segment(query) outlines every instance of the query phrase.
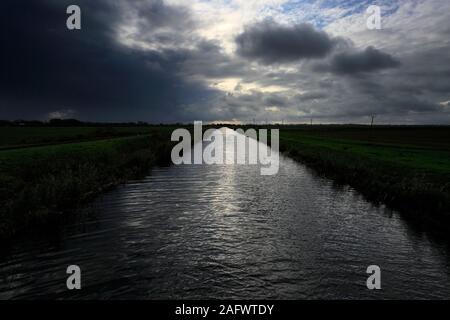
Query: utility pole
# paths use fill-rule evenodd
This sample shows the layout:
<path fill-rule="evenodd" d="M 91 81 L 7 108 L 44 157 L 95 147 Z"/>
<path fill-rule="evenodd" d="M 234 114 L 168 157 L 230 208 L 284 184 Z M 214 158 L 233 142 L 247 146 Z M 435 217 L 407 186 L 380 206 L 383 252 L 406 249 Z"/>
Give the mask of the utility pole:
<path fill-rule="evenodd" d="M 310 123 L 312 127 L 313 124 L 313 118 L 311 118 Z"/>
<path fill-rule="evenodd" d="M 375 115 L 371 115 L 371 129 L 373 126 Z"/>

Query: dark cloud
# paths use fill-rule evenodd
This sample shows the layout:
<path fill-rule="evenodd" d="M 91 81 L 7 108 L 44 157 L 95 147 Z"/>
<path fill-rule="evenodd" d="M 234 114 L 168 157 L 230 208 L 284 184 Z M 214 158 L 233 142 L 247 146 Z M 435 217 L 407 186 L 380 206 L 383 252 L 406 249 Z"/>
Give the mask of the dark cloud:
<path fill-rule="evenodd" d="M 264 105 L 266 106 L 270 106 L 285 107 L 287 104 L 287 99 L 284 97 L 278 94 L 270 94 L 266 96 L 264 100 Z"/>
<path fill-rule="evenodd" d="M 196 23 L 192 18 L 190 12 L 186 7 L 166 5 L 162 0 L 135 0 L 131 1 L 121 1 L 121 9 L 124 22 L 133 27 L 134 31 L 133 35 L 128 36 L 133 40 L 139 42 L 144 42 L 160 46 L 177 47 L 181 44 L 188 43 L 192 44 L 192 40 L 188 35 L 189 31 L 196 27 Z"/>
<path fill-rule="evenodd" d="M 299 95 L 297 95 L 296 98 L 297 100 L 302 102 L 307 101 L 324 99 L 328 97 L 327 96 L 324 92 L 310 92 Z"/>
<path fill-rule="evenodd" d="M 180 55 L 152 50 L 144 50 L 123 45 L 117 38 L 118 27 L 132 10 L 120 3 L 101 0 L 92 1 L 86 0 L 71 1 L 37 0 L 27 1 L 26 5 L 20 2 L 7 0 L 0 3 L 0 20 L 3 24 L 1 61 L 0 90 L 0 118 L 36 118 L 41 119 L 52 113 L 62 110 L 71 110 L 82 119 L 109 121 L 130 121 L 134 120 L 155 121 L 178 121 L 178 105 L 183 101 L 188 102 L 198 96 L 206 96 L 211 92 L 202 86 L 192 82 L 188 83 L 178 75 L 177 67 L 182 60 Z M 176 21 L 186 13 L 166 6 L 160 1 L 138 1 L 140 11 L 145 8 L 150 16 L 161 16 L 165 18 L 152 22 L 154 26 L 168 27 L 166 20 Z M 66 27 L 66 7 L 71 4 L 80 5 L 82 12 L 82 31 L 69 31 Z"/>
<path fill-rule="evenodd" d="M 223 53 L 220 45 L 212 41 L 200 39 L 194 49 L 187 49 L 177 50 L 177 54 L 182 58 L 183 62 L 179 71 L 187 78 L 197 77 L 200 76 L 208 78 L 221 78 L 241 76 L 248 73 L 249 70 L 244 62 L 232 58 Z"/>
<path fill-rule="evenodd" d="M 249 26 L 235 39 L 238 55 L 230 55 L 219 38 L 213 40 L 202 38 L 203 18 L 189 3 L 178 6 L 170 5 L 161 0 L 30 0 L 25 3 L 17 0 L 2 0 L 0 4 L 0 43 L 0 118 L 42 119 L 46 117 L 76 117 L 83 120 L 172 122 L 200 120 L 264 120 L 308 121 L 312 117 L 332 122 L 366 121 L 371 114 L 377 114 L 377 122 L 393 123 L 407 121 L 442 123 L 450 120 L 448 102 L 450 98 L 450 69 L 447 65 L 449 46 L 446 36 L 450 19 L 443 20 L 427 30 L 410 30 L 407 23 L 402 28 L 383 33 L 367 31 L 355 36 L 355 43 L 376 43 L 387 49 L 368 48 L 358 51 L 351 39 L 333 37 L 306 24 L 282 25 L 268 20 Z M 66 7 L 75 3 L 82 8 L 82 31 L 69 31 L 66 27 Z M 248 62 L 261 62 L 257 66 Z"/>
<path fill-rule="evenodd" d="M 144 31 L 149 28 L 156 29 L 168 28 L 171 29 L 182 30 L 187 28 L 191 29 L 195 23 L 191 17 L 189 11 L 186 7 L 174 6 L 168 6 L 161 0 L 132 0 L 132 6 L 126 6 L 125 11 L 129 18 L 135 19 L 136 23 L 144 27 L 139 29 Z"/>
<path fill-rule="evenodd" d="M 310 24 L 302 24 L 291 26 L 283 26 L 267 19 L 266 21 L 247 27 L 245 31 L 236 37 L 237 53 L 243 57 L 260 61 L 266 64 L 291 62 L 308 58 L 322 58 L 332 51 L 335 43 L 325 32 L 316 30 Z"/>
<path fill-rule="evenodd" d="M 400 67 L 400 62 L 390 55 L 372 47 L 367 47 L 363 52 L 347 52 L 336 54 L 332 59 L 330 67 L 331 71 L 337 74 L 354 74 L 377 71 L 385 69 Z"/>

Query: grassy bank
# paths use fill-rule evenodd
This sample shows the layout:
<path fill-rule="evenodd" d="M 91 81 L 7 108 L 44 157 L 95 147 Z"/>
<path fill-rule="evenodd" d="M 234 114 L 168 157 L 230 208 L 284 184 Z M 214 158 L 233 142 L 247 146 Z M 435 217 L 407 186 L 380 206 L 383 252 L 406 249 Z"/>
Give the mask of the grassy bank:
<path fill-rule="evenodd" d="M 150 167 L 156 164 L 168 164 L 170 160 L 170 128 L 156 128 L 140 130 L 133 128 L 128 131 L 120 128 L 120 135 L 126 134 L 130 136 L 105 139 L 91 132 L 99 129 L 81 128 L 61 128 L 53 128 L 53 136 L 47 132 L 48 128 L 29 128 L 35 130 L 35 134 L 32 138 L 36 144 L 43 142 L 40 137 L 49 135 L 51 141 L 66 141 L 64 143 L 35 147 L 23 147 L 10 150 L 0 150 L 0 238 L 7 238 L 27 230 L 38 229 L 56 219 L 60 219 L 62 214 L 85 203 L 107 188 L 147 173 Z M 68 132 L 89 136 L 92 141 L 69 143 L 62 137 L 74 138 Z M 21 131 L 19 135 L 27 135 Z M 11 135 L 18 135 L 14 131 Z M 18 128 L 28 130 L 28 128 Z"/>
<path fill-rule="evenodd" d="M 280 150 L 295 159 L 304 162 L 321 174 L 331 178 L 339 183 L 351 185 L 372 201 L 385 203 L 394 208 L 418 218 L 436 222 L 445 227 L 450 229 L 450 127 L 373 127 L 318 126 L 304 127 L 283 127 L 280 134 Z"/>
<path fill-rule="evenodd" d="M 152 165 L 170 163 L 170 137 L 173 127 L 146 126 L 142 127 L 65 127 L 61 128 L 41 127 L 28 128 L 12 127 L 0 128 L 2 135 L 0 142 L 0 238 L 7 238 L 25 231 L 42 229 L 42 225 L 50 225 L 55 220 L 63 219 L 67 212 L 84 204 L 106 189 L 132 178 L 146 174 Z M 437 222 L 450 229 L 450 127 L 376 127 L 372 128 L 357 126 L 281 126 L 280 150 L 295 159 L 304 162 L 321 174 L 331 178 L 339 183 L 351 185 L 372 201 L 385 203 L 406 213 Z"/>
<path fill-rule="evenodd" d="M 149 126 L 119 127 L 115 127 L 111 126 L 107 127 L 17 127 L 0 127 L 0 150 L 28 147 L 35 146 L 66 143 L 88 141 L 110 138 L 125 137 L 129 136 L 149 134 L 163 130 L 164 127 Z"/>

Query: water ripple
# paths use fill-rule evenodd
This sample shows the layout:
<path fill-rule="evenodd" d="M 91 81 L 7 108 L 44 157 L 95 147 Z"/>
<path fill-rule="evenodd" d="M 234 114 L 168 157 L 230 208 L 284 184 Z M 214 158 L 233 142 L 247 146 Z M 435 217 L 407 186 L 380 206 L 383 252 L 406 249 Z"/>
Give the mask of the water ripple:
<path fill-rule="evenodd" d="M 315 176 L 307 168 L 281 156 L 279 175 L 270 177 L 260 176 L 258 166 L 176 166 L 165 168 L 155 168 L 147 178 L 129 183 L 101 197 L 88 209 L 97 212 L 88 219 L 68 227 L 58 244 L 46 241 L 17 244 L 9 255 L 0 259 L 0 298 L 115 299 L 137 298 L 148 299 L 179 298 L 339 299 L 384 298 L 449 299 L 450 295 L 449 279 L 450 267 L 447 244 L 434 241 L 414 229 L 397 214 L 382 207 L 374 207 L 349 187 L 336 187 L 328 180 Z M 83 289 L 77 292 L 65 290 L 66 268 L 70 263 L 81 266 Z M 370 292 L 365 286 L 367 265 L 378 264 L 382 270 L 382 291 Z"/>

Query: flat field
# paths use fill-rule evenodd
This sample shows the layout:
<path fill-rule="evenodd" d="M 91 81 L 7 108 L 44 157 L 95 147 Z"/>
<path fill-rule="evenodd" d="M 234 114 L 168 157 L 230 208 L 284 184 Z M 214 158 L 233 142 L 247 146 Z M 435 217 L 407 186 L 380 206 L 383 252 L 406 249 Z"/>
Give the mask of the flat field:
<path fill-rule="evenodd" d="M 170 127 L 92 128 L 55 128 L 41 127 L 25 128 L 7 127 L 0 130 L 3 134 L 0 152 L 0 238 L 8 238 L 23 231 L 45 224 L 85 203 L 106 189 L 126 181 L 128 179 L 145 175 L 154 164 L 168 164 L 170 159 Z"/>
<path fill-rule="evenodd" d="M 406 127 L 384 126 L 379 127 L 345 126 L 286 126 L 281 128 L 280 139 L 281 150 L 312 167 L 319 173 L 330 177 L 341 183 L 349 184 L 361 192 L 371 200 L 381 201 L 410 214 L 418 213 L 422 217 L 436 219 L 441 222 L 443 218 L 447 221 L 450 216 L 450 127 Z"/>

